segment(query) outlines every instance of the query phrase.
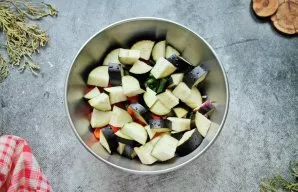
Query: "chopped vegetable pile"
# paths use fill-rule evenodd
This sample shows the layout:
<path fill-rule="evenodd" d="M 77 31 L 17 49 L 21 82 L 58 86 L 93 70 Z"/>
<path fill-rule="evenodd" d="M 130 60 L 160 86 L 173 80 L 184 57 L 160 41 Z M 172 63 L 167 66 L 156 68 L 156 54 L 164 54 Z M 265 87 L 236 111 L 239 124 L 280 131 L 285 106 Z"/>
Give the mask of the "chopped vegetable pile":
<path fill-rule="evenodd" d="M 109 154 L 117 151 L 120 155 L 132 159 L 136 157 L 144 164 L 152 164 L 158 161 L 166 161 L 175 157 L 188 155 L 196 149 L 207 135 L 211 122 L 208 118 L 211 112 L 215 109 L 212 101 L 206 99 L 206 96 L 202 97 L 197 85 L 203 83 L 208 72 L 200 65 L 196 66 L 185 60 L 175 48 L 169 45 L 164 41 L 155 42 L 150 40 L 143 40 L 136 43 L 129 49 L 120 48 L 113 50 L 106 55 L 102 65 L 95 68 L 89 74 L 87 84 L 92 87 L 85 96 L 93 110 L 90 121 L 92 129 L 94 127 L 94 135 Z"/>

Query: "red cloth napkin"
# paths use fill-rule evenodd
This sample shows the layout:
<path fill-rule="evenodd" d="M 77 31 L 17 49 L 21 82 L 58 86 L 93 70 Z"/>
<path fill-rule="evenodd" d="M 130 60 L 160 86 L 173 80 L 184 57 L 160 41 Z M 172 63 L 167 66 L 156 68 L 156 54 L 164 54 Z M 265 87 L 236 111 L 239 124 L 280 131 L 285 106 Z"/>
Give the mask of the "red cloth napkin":
<path fill-rule="evenodd" d="M 32 153 L 30 148 L 27 142 L 23 139 L 15 136 L 8 135 L 6 136 L 0 136 L 0 192 L 37 192 L 51 192 L 52 190 L 47 179 L 40 168 L 35 158 Z"/>

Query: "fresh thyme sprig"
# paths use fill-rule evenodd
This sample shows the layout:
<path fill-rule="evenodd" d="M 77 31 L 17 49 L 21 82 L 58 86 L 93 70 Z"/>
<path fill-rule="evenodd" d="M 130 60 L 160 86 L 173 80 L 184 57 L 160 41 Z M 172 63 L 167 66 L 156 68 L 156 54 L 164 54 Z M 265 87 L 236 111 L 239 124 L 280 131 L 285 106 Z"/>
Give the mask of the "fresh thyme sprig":
<path fill-rule="evenodd" d="M 58 11 L 49 4 L 44 3 L 40 2 L 32 2 L 25 0 L 0 0 L 0 30 L 4 33 L 5 41 L 0 48 L 5 49 L 9 58 L 5 59 L 0 53 L 0 83 L 7 77 L 9 68 L 11 66 L 17 66 L 22 71 L 28 68 L 33 74 L 37 74 L 40 68 L 39 65 L 32 60 L 32 55 L 38 52 L 39 48 L 45 46 L 48 41 L 48 36 L 47 32 L 39 28 L 38 24 L 33 24 L 29 23 L 28 19 L 33 20 L 38 20 L 44 17 L 51 16 L 57 16 Z"/>
<path fill-rule="evenodd" d="M 290 192 L 298 192 L 298 181 L 297 183 L 298 175 L 298 161 L 291 161 L 290 164 L 290 169 L 294 178 L 294 180 L 292 181 L 288 180 L 282 176 L 281 175 L 275 176 L 265 181 L 262 181 L 260 184 L 260 192 L 278 192 L 282 189 L 283 191 Z"/>

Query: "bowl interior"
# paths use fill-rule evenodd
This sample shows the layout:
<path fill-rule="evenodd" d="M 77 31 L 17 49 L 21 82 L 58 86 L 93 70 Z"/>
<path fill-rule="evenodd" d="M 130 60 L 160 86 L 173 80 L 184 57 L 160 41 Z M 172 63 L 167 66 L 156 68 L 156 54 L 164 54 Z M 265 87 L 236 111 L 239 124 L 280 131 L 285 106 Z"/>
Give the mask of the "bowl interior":
<path fill-rule="evenodd" d="M 87 149 L 100 159 L 109 164 L 127 171 L 142 173 L 158 173 L 170 171 L 183 165 L 190 161 L 204 152 L 214 140 L 218 134 L 224 122 L 228 105 L 228 88 L 226 78 L 222 67 L 211 49 L 204 40 L 191 31 L 180 25 L 166 20 L 149 18 L 138 18 L 124 21 L 111 25 L 90 38 L 77 55 L 70 70 L 66 86 L 66 105 L 73 128 L 77 136 Z M 209 69 L 209 73 L 203 85 L 199 87 L 202 94 L 207 94 L 210 99 L 216 101 L 216 111 L 210 116 L 213 123 L 206 137 L 200 146 L 193 152 L 187 156 L 174 159 L 163 163 L 159 163 L 149 166 L 143 165 L 137 160 L 132 160 L 122 157 L 117 154 L 109 155 L 98 142 L 92 134 L 88 118 L 91 109 L 83 98 L 84 94 L 88 91 L 86 83 L 89 72 L 98 65 L 101 65 L 105 55 L 114 48 L 129 48 L 135 42 L 142 39 L 161 40 L 166 39 L 167 43 L 178 49 L 184 58 L 196 65 L 200 63 Z"/>

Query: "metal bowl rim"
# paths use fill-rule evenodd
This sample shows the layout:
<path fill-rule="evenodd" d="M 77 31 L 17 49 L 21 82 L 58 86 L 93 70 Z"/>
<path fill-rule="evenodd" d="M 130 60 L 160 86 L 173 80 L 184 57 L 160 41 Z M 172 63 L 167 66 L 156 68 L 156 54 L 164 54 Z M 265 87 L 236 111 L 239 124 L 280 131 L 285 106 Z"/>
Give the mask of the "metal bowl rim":
<path fill-rule="evenodd" d="M 105 27 L 94 34 L 82 45 L 77 54 L 76 54 L 68 71 L 65 83 L 64 96 L 64 100 L 65 108 L 69 122 L 70 122 L 72 129 L 76 136 L 86 149 L 97 158 L 111 166 L 130 173 L 149 175 L 150 174 L 160 174 L 169 172 L 177 169 L 189 163 L 200 156 L 206 151 L 207 151 L 217 138 L 221 131 L 226 120 L 228 112 L 229 104 L 229 89 L 228 80 L 223 66 L 217 55 L 214 50 L 205 39 L 195 32 L 183 25 L 173 21 L 166 19 L 155 17 L 133 17 L 135 18 L 130 18 L 115 22 Z M 88 43 L 96 36 L 106 30 L 110 28 L 118 25 L 127 23 L 133 21 L 143 21 L 141 20 L 148 21 L 148 20 L 155 21 L 161 21 L 171 23 L 175 25 L 179 26 L 192 33 L 202 40 L 212 52 L 218 62 L 223 73 L 225 83 L 226 87 L 226 103 L 225 110 L 222 121 L 217 132 L 214 137 L 204 149 L 190 159 L 176 166 L 165 169 L 154 171 L 142 171 L 125 168 L 112 163 L 104 159 L 90 149 L 81 138 L 78 133 L 71 119 L 67 102 L 67 94 L 69 77 L 73 67 L 75 61 L 81 52 Z"/>

